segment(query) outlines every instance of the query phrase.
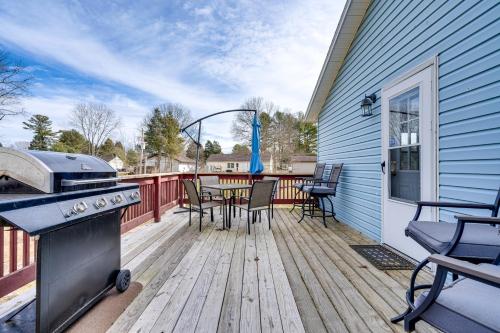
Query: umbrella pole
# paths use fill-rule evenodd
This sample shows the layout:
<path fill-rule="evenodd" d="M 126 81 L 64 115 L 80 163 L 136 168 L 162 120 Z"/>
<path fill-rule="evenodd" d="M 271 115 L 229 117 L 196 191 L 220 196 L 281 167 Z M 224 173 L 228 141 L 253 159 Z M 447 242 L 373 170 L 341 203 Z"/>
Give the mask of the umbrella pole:
<path fill-rule="evenodd" d="M 201 142 L 200 144 L 201 136 L 201 127 L 202 123 L 200 120 L 199 122 L 197 138 L 197 140 L 196 159 L 195 164 L 195 173 L 194 178 L 195 184 L 197 184 L 198 176 L 198 167 L 199 161 L 200 155 L 199 157 L 200 152 L 200 148 Z"/>

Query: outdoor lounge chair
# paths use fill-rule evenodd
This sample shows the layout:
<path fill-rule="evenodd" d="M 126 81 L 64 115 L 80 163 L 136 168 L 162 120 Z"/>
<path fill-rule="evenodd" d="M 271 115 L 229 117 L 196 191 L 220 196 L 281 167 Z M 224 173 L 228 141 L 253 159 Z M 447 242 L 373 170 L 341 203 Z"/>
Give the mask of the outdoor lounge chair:
<path fill-rule="evenodd" d="M 416 321 L 423 320 L 444 332 L 452 332 L 457 333 L 466 332 L 483 333 L 500 332 L 500 255 L 493 264 L 483 264 L 477 265 L 445 256 L 434 254 L 429 257 L 430 262 L 437 264 L 437 270 L 432 287 L 417 298 L 413 311 L 405 317 L 405 329 L 408 333 L 414 330 Z M 463 277 L 446 286 L 445 285 L 449 272 Z M 487 218 L 491 222 L 500 223 L 500 218 Z"/>
<path fill-rule="evenodd" d="M 301 193 L 304 186 L 312 184 L 316 181 L 320 181 L 323 179 L 323 175 L 326 167 L 326 163 L 317 163 L 312 177 L 298 177 L 295 179 L 301 179 L 302 181 L 303 182 L 293 184 L 292 186 L 297 189 L 293 202 L 293 205 L 290 211 L 291 212 L 295 208 L 297 196 Z"/>
<path fill-rule="evenodd" d="M 183 184 L 188 196 L 189 204 L 189 225 L 191 225 L 191 215 L 193 210 L 199 212 L 199 230 L 201 231 L 203 212 L 205 210 L 210 209 L 211 216 L 211 220 L 213 223 L 214 219 L 213 208 L 218 207 L 223 207 L 222 211 L 223 221 L 223 225 L 225 225 L 225 216 L 224 201 L 212 201 L 203 202 L 200 197 L 197 190 L 194 182 L 190 180 L 182 180 Z"/>
<path fill-rule="evenodd" d="M 322 212 L 321 218 L 322 217 L 324 226 L 327 227 L 326 221 L 326 217 L 331 217 L 335 218 L 335 214 L 333 202 L 331 201 L 330 196 L 335 196 L 340 174 L 341 174 L 343 163 L 338 164 L 333 164 L 331 169 L 329 178 L 326 180 L 316 181 L 311 184 L 302 187 L 302 191 L 307 194 L 308 198 L 302 202 L 302 217 L 298 222 L 300 223 L 306 216 L 315 217 L 321 217 L 314 214 L 316 209 L 314 199 L 317 198 L 322 203 L 319 207 Z M 331 211 L 329 215 L 326 214 L 326 208 L 324 200 L 325 198 L 330 202 Z"/>
<path fill-rule="evenodd" d="M 267 210 L 269 229 L 271 229 L 271 209 L 272 197 L 275 186 L 276 181 L 272 180 L 260 181 L 255 181 L 252 186 L 248 200 L 248 203 L 244 204 L 236 205 L 236 207 L 242 209 L 247 210 L 247 231 L 250 235 L 250 213 L 252 216 L 252 223 L 255 223 L 257 214 L 264 210 Z"/>
<path fill-rule="evenodd" d="M 481 222 L 481 218 L 475 217 L 470 217 L 467 219 L 460 217 L 457 223 L 418 221 L 422 207 L 456 208 L 487 210 L 491 211 L 491 217 L 497 217 L 500 206 L 500 189 L 499 187 L 496 198 L 493 204 L 482 204 L 447 202 L 417 202 L 417 208 L 415 216 L 406 229 L 405 234 L 414 240 L 432 254 L 439 254 L 476 263 L 490 263 L 494 261 L 500 253 L 500 237 L 498 233 L 498 229 L 488 223 Z M 431 285 L 415 285 L 416 279 L 419 272 L 428 264 L 428 260 L 425 259 L 417 265 L 410 279 L 410 285 L 407 293 L 408 309 L 400 315 L 391 319 L 393 323 L 401 321 L 411 310 L 412 303 L 414 302 L 414 291 L 422 289 L 428 289 Z M 471 222 L 471 219 L 476 219 L 478 222 Z"/>

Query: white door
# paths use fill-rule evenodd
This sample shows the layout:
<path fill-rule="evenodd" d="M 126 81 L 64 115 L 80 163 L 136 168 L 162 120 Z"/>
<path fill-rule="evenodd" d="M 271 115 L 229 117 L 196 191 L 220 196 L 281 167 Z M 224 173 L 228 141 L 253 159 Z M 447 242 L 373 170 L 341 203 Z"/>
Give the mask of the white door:
<path fill-rule="evenodd" d="M 383 89 L 381 102 L 382 110 L 382 206 L 382 242 L 417 260 L 421 260 L 430 254 L 410 238 L 405 236 L 405 229 L 415 213 L 416 209 L 415 201 L 423 200 L 427 201 L 436 200 L 436 150 L 435 135 L 436 129 L 434 103 L 435 85 L 433 81 L 434 73 L 434 66 L 429 66 Z M 436 221 L 436 211 L 424 209 L 419 219 L 429 221 Z"/>

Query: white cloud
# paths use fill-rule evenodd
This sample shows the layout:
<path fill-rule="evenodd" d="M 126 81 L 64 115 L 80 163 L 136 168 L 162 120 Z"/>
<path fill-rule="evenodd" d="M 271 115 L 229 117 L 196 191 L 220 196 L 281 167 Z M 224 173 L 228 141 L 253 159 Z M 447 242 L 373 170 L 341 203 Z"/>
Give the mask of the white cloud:
<path fill-rule="evenodd" d="M 125 127 L 122 132 L 130 132 L 154 103 L 170 101 L 182 103 L 191 109 L 195 117 L 238 106 L 249 96 L 262 96 L 297 111 L 306 108 L 343 6 L 343 1 L 316 0 L 302 1 L 241 1 L 234 3 L 223 0 L 208 1 L 187 1 L 177 8 L 171 8 L 173 2 L 153 2 L 147 7 L 135 2 L 125 5 L 112 2 L 5 2 L 0 5 L 0 42 L 31 57 L 38 62 L 64 69 L 95 84 L 97 90 L 103 85 L 117 86 L 104 92 L 80 91 L 80 87 L 73 87 L 63 80 L 55 87 L 26 101 L 26 109 L 33 114 L 48 109 L 56 127 L 67 126 L 66 115 L 78 100 L 93 98 L 111 105 L 123 115 Z M 207 133 L 212 133 L 228 151 L 233 142 L 230 132 L 232 116 L 224 116 L 204 123 Z M 22 119 L 0 122 L 0 140 L 7 136 L 10 142 L 27 135 L 17 127 Z M 131 89 L 138 92 L 131 96 L 126 92 Z M 152 97 L 135 99 L 139 95 Z"/>

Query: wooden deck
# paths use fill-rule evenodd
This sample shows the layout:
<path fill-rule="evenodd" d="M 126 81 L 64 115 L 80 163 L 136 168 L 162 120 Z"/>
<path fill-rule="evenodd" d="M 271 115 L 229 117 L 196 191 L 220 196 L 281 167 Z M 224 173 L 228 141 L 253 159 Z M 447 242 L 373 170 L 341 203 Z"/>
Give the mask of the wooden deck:
<path fill-rule="evenodd" d="M 402 325 L 392 325 L 388 319 L 405 308 L 404 296 L 410 271 L 379 271 L 350 248 L 349 244 L 369 244 L 374 243 L 347 226 L 329 219 L 327 229 L 319 221 L 308 218 L 300 224 L 296 223 L 298 216 L 283 209 L 276 209 L 270 232 L 264 215 L 261 222 L 252 225 L 250 236 L 246 232 L 246 220 L 235 219 L 231 231 L 222 231 L 220 217 L 216 215 L 214 224 L 205 216 L 202 232 L 198 232 L 197 215 L 193 215 L 193 225 L 189 228 L 186 214 L 174 214 L 170 211 L 163 215 L 161 222 L 144 224 L 122 236 L 122 265 L 132 271 L 133 279 L 143 285 L 143 290 L 114 323 L 109 332 L 287 332 L 403 332 Z M 35 292 L 32 284 L 23 289 L 17 296 L 0 303 L 0 315 L 34 297 Z M 417 326 L 418 332 L 436 332 L 431 327 L 420 322 Z M 423 279 L 430 281 L 432 276 L 425 272 Z"/>
<path fill-rule="evenodd" d="M 250 236 L 246 232 L 246 223 L 236 219 L 231 231 L 220 231 L 220 217 L 214 224 L 205 219 L 203 230 L 200 234 L 196 223 L 188 227 L 186 214 L 165 214 L 162 222 L 139 227 L 123 239 L 123 264 L 132 270 L 133 278 L 144 285 L 144 289 L 111 328 L 109 332 L 239 332 L 402 332 L 402 325 L 391 325 L 389 318 L 405 307 L 404 294 L 410 271 L 379 271 L 350 248 L 348 244 L 368 244 L 372 242 L 347 226 L 330 220 L 327 230 L 316 220 L 307 219 L 301 224 L 296 223 L 298 216 L 277 208 L 272 225 L 272 231 L 268 231 L 266 218 L 252 226 Z M 417 331 L 430 332 L 434 330 L 425 324 L 418 324 Z M 430 280 L 430 273 L 423 278 Z"/>

